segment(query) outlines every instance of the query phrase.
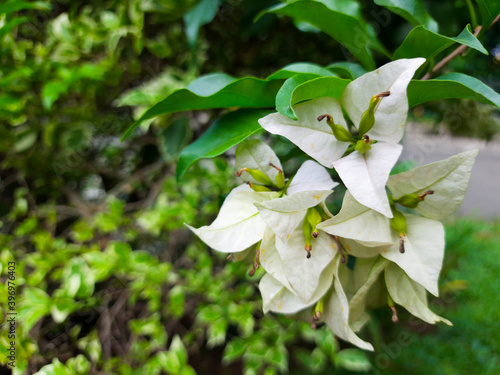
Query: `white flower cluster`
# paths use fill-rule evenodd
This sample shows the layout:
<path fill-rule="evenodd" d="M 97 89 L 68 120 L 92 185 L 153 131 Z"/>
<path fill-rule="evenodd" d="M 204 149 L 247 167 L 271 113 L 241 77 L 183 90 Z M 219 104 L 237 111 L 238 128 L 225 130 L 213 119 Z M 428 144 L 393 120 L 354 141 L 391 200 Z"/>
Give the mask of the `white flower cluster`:
<path fill-rule="evenodd" d="M 299 104 L 293 108 L 299 120 L 292 120 L 278 113 L 268 115 L 259 121 L 262 127 L 271 133 L 286 137 L 319 163 L 307 160 L 292 178 L 285 179 L 279 159 L 266 144 L 258 140 L 246 140 L 236 150 L 237 174 L 248 183 L 237 187 L 227 197 L 216 220 L 209 226 L 191 230 L 215 250 L 232 254 L 235 261 L 255 250 L 254 267 L 251 274 L 261 265 L 266 272 L 259 283 L 264 310 L 287 314 L 297 314 L 313 322 L 324 321 L 337 336 L 364 349 L 373 350 L 372 345 L 355 335 L 368 320 L 367 308 L 388 305 L 394 310 L 397 303 L 427 323 L 450 322 L 432 312 L 428 307 L 426 290 L 438 297 L 438 279 L 444 256 L 444 229 L 439 221 L 456 211 L 463 200 L 477 151 L 465 152 L 445 160 L 389 176 L 403 148 L 398 143 L 403 135 L 408 109 L 406 89 L 415 72 L 426 60 L 417 58 L 394 61 L 351 82 L 344 90 L 340 104 L 336 99 L 324 97 Z M 347 188 L 341 211 L 333 217 L 324 202 L 336 185 L 324 167 L 335 169 Z M 356 135 L 349 132 L 343 110 L 357 129 Z"/>

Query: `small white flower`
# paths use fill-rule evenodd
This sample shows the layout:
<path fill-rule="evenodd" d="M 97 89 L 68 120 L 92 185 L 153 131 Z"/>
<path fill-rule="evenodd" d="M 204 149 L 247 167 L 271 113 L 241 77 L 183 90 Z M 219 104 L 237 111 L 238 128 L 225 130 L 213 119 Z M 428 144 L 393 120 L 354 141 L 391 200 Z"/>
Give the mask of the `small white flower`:
<path fill-rule="evenodd" d="M 344 183 L 355 199 L 364 205 L 390 218 L 392 214 L 385 192 L 385 186 L 390 172 L 400 155 L 402 148 L 398 143 L 402 138 L 407 117 L 408 105 L 406 89 L 416 70 L 426 61 L 422 57 L 413 59 L 402 59 L 389 63 L 374 71 L 366 74 L 348 84 L 341 97 L 342 105 L 332 98 L 321 98 L 302 103 L 293 108 L 299 120 L 292 120 L 278 113 L 271 114 L 259 120 L 262 127 L 271 133 L 281 135 L 289 139 L 310 156 L 328 168 L 335 168 Z M 337 140 L 326 119 L 318 120 L 323 115 L 328 114 L 336 125 L 347 128 L 342 112 L 343 107 L 358 130 L 362 117 L 369 107 L 371 98 L 382 93 L 390 92 L 390 95 L 381 99 L 376 108 L 373 125 L 365 135 L 365 141 L 372 147 L 367 151 L 355 151 L 342 158 L 350 144 Z M 379 143 L 371 144 L 374 140 Z"/>

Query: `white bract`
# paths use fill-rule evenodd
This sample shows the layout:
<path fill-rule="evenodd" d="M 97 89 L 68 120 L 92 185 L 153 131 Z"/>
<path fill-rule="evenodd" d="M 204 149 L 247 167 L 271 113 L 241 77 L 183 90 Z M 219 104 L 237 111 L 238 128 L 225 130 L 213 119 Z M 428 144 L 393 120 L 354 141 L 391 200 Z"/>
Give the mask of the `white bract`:
<path fill-rule="evenodd" d="M 342 180 L 355 199 L 364 205 L 388 217 L 393 217 L 385 192 L 385 186 L 391 170 L 401 153 L 402 147 L 397 144 L 402 138 L 408 110 L 407 87 L 416 70 L 426 61 L 422 58 L 398 60 L 387 64 L 376 70 L 366 74 L 348 84 L 341 97 L 341 106 L 335 98 L 320 98 L 296 105 L 294 110 L 299 120 L 293 120 L 278 113 L 271 114 L 259 120 L 262 127 L 271 133 L 281 135 L 289 139 L 309 155 L 328 168 L 334 167 Z M 364 135 L 372 149 L 355 150 L 342 158 L 350 143 L 337 140 L 332 129 L 327 123 L 326 117 L 319 122 L 317 118 L 327 113 L 335 124 L 347 129 L 341 108 L 342 105 L 357 129 L 359 130 L 363 115 L 369 108 L 372 97 L 387 92 L 391 94 L 379 100 L 374 113 L 374 123 Z M 373 140 L 379 143 L 373 144 Z M 359 138 L 358 143 L 363 141 Z"/>
<path fill-rule="evenodd" d="M 439 295 L 438 281 L 444 257 L 444 227 L 439 221 L 455 212 L 463 201 L 477 151 L 468 151 L 441 161 L 389 176 L 402 151 L 401 141 L 408 112 L 407 87 L 416 70 L 425 62 L 423 58 L 394 61 L 349 83 L 341 96 L 341 102 L 327 96 L 293 106 L 299 120 L 293 120 L 276 113 L 260 119 L 259 123 L 269 132 L 286 137 L 319 163 L 311 160 L 304 162 L 292 179 L 285 179 L 281 162 L 269 146 L 258 140 L 246 140 L 236 148 L 236 174 L 248 183 L 232 190 L 225 200 L 217 217 L 211 225 L 198 228 L 188 227 L 206 243 L 217 251 L 232 253 L 233 261 L 253 259 L 252 276 L 260 265 L 266 271 L 259 283 L 264 312 L 286 313 L 311 322 L 313 326 L 322 320 L 340 338 L 366 350 L 373 350 L 373 346 L 356 335 L 369 320 L 367 309 L 388 306 L 393 310 L 393 321 L 397 321 L 396 303 L 427 323 L 452 323 L 429 310 L 426 292 Z M 335 168 L 347 188 L 340 211 L 334 217 L 329 211 L 325 202 L 336 185 L 325 168 Z M 346 113 L 360 134 L 350 134 L 342 112 Z"/>

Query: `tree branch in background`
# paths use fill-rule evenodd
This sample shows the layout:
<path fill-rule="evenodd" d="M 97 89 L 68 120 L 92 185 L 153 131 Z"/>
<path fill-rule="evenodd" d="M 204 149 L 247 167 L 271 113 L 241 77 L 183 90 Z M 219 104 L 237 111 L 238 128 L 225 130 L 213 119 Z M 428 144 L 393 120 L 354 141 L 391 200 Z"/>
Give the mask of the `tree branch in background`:
<path fill-rule="evenodd" d="M 465 45 L 461 45 L 451 53 L 440 61 L 440 62 L 435 65 L 431 72 L 426 73 L 421 80 L 425 80 L 429 79 L 452 60 L 456 57 L 464 53 L 468 48 L 469 47 Z M 475 28 L 474 32 L 474 36 L 477 37 L 479 34 L 482 28 L 481 24 Z"/>

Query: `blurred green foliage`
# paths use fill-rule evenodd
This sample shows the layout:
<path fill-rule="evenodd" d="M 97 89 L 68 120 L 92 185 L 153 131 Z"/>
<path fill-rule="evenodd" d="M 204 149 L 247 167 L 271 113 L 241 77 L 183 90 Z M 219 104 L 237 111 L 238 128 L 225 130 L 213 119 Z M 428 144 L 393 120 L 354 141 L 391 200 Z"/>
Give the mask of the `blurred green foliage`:
<path fill-rule="evenodd" d="M 240 76 L 251 73 L 262 77 L 294 61 L 310 61 L 324 66 L 345 58 L 345 52 L 336 42 L 308 25 L 268 15 L 253 23 L 254 16 L 275 1 L 223 0 L 210 23 L 195 12 L 202 2 L 173 0 L 67 1 L 15 1 L 0 3 L 0 272 L 2 284 L 6 281 L 8 262 L 16 262 L 17 355 L 14 373 L 67 374 L 228 374 L 327 373 L 348 371 L 377 372 L 377 358 L 340 345 L 325 327 L 313 331 L 308 325 L 273 315 L 263 316 L 256 283 L 260 276 L 248 277 L 249 262 L 229 262 L 193 238 L 183 226 L 184 221 L 199 226 L 211 221 L 233 184 L 231 158 L 197 162 L 178 185 L 173 174 L 180 150 L 200 135 L 218 112 L 170 114 L 142 124 L 140 133 L 120 144 L 120 135 L 143 111 L 203 73 L 221 71 Z M 499 228 L 487 232 L 486 223 L 460 223 L 449 228 L 449 264 L 446 279 L 482 280 L 459 294 L 445 314 L 464 330 L 438 328 L 439 335 L 410 333 L 419 339 L 389 364 L 392 371 L 433 372 L 441 355 L 474 372 L 478 367 L 496 373 L 499 345 L 488 329 L 495 326 L 495 276 L 483 270 L 495 265 Z M 447 35 L 457 35 L 469 15 L 463 2 L 432 2 L 430 10 Z M 304 156 L 283 139 L 273 139 L 281 159 L 288 162 L 284 171 L 296 169 Z M 381 28 L 379 37 L 391 47 L 399 45 L 401 32 L 407 25 L 394 16 L 387 27 Z M 463 67 L 463 71 L 479 71 L 480 77 L 491 73 L 492 58 L 473 55 Z M 383 311 L 380 325 L 365 333 L 375 337 L 386 331 L 398 334 Z M 442 341 L 468 337 L 469 348 L 454 346 L 455 352 L 443 352 Z M 1 325 L 0 364 L 7 364 L 7 327 Z M 186 38 L 184 20 L 193 20 L 192 29 L 204 24 L 195 42 L 193 30 Z M 0 313 L 5 317 L 8 295 L 4 288 L 0 289 Z M 382 11 L 371 2 L 364 2 L 363 12 Z M 455 373 L 439 361 L 443 373 Z M 474 355 L 474 366 L 464 363 Z M 490 49 L 494 39 L 487 33 Z M 456 17 L 447 17 L 452 7 Z M 415 356 L 422 359 L 416 367 Z"/>

